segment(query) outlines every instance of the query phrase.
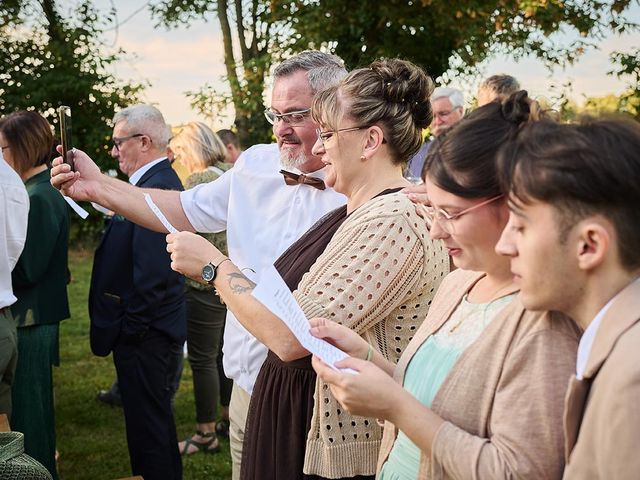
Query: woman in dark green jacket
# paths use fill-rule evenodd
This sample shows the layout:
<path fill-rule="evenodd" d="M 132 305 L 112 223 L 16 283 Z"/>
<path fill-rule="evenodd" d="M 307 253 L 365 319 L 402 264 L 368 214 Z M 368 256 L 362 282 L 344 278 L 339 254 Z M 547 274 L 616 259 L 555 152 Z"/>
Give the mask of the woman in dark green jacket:
<path fill-rule="evenodd" d="M 30 203 L 27 236 L 24 249 L 12 274 L 12 284 L 17 301 L 11 308 L 18 327 L 18 360 L 12 394 L 13 409 L 11 424 L 13 429 L 24 433 L 25 452 L 39 461 L 57 478 L 55 459 L 55 438 L 52 366 L 59 364 L 59 322 L 69 317 L 69 310 L 66 287 L 67 281 L 67 258 L 69 223 L 67 205 L 60 193 L 50 185 L 48 163 L 53 145 L 53 138 L 50 124 L 37 112 L 19 111 L 0 118 L 0 144 L 3 148 L 5 161 L 21 176 L 28 192 Z"/>

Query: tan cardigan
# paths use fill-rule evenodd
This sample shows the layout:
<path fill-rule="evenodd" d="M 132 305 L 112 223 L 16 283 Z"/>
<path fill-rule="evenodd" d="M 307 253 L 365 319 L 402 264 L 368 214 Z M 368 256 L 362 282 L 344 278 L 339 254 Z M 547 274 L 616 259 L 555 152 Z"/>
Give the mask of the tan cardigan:
<path fill-rule="evenodd" d="M 422 454 L 419 475 L 420 479 L 557 479 L 561 477 L 563 466 L 563 439 L 562 422 L 563 400 L 568 379 L 575 368 L 575 358 L 580 332 L 573 322 L 563 315 L 526 311 L 517 297 L 498 314 L 475 342 L 461 355 L 434 398 L 432 410 L 446 421 L 436 434 L 430 459 Z M 482 277 L 481 273 L 458 270 L 451 273 L 442 283 L 425 321 L 399 361 L 393 377 L 401 384 L 408 364 L 421 345 L 446 322 L 465 294 Z M 397 429 L 387 421 L 378 464 L 379 470 L 387 458 L 397 435 Z"/>
<path fill-rule="evenodd" d="M 440 242 L 431 242 L 424 220 L 415 213 L 415 207 L 404 194 L 396 193 L 374 198 L 352 213 L 339 228 L 323 253 L 303 277 L 294 296 L 309 319 L 318 316 L 332 319 L 358 332 L 386 357 L 395 363 L 425 317 L 430 303 L 439 284 L 449 270 L 449 259 Z M 304 473 L 330 478 L 337 478 L 375 474 L 376 464 L 381 438 L 381 430 L 374 420 L 353 416 L 344 411 L 330 393 L 329 387 L 318 379 L 316 385 L 314 410 L 306 445 Z"/>
<path fill-rule="evenodd" d="M 640 373 L 640 282 L 635 282 L 624 289 L 616 298 L 602 320 L 593 343 L 582 381 L 572 377 L 565 404 L 565 415 L 566 455 L 568 462 L 563 479 L 568 480 L 598 479 L 633 480 L 640 479 Z"/>

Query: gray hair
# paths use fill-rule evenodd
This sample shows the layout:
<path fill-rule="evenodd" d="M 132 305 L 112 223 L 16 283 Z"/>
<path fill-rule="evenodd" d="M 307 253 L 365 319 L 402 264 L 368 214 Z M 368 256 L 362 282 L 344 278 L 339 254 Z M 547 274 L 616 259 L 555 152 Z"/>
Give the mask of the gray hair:
<path fill-rule="evenodd" d="M 342 61 L 338 56 L 314 50 L 306 50 L 291 57 L 280 63 L 273 71 L 273 76 L 274 80 L 279 78 L 286 77 L 298 71 L 307 71 L 310 86 L 314 95 L 325 88 L 338 84 L 340 80 L 346 76 L 347 72 Z"/>
<path fill-rule="evenodd" d="M 113 122 L 114 126 L 121 122 L 126 122 L 126 127 L 130 134 L 136 134 L 138 133 L 147 135 L 151 140 L 155 147 L 161 150 L 166 149 L 171 135 L 170 131 L 161 112 L 156 107 L 149 105 L 141 104 L 128 107 L 116 113 L 113 118 Z"/>
<path fill-rule="evenodd" d="M 458 89 L 447 87 L 436 87 L 431 96 L 431 103 L 440 98 L 448 98 L 453 108 L 461 108 L 464 114 L 464 96 L 463 92 Z"/>
<path fill-rule="evenodd" d="M 513 76 L 505 74 L 491 76 L 481 82 L 479 89 L 488 89 L 493 92 L 499 97 L 505 97 L 521 89 L 518 80 Z"/>

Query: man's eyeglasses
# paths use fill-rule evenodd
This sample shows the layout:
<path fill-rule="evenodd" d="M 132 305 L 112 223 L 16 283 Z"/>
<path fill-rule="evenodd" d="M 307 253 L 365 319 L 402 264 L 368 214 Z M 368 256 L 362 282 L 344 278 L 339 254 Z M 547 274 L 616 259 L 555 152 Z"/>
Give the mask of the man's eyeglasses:
<path fill-rule="evenodd" d="M 460 108 L 461 107 L 456 107 L 452 109 L 447 111 L 437 112 L 433 112 L 433 118 L 439 118 L 443 119 L 448 117 L 449 116 L 456 110 Z"/>
<path fill-rule="evenodd" d="M 430 229 L 434 221 L 437 221 L 440 227 L 446 232 L 450 234 L 455 233 L 454 222 L 462 216 L 504 197 L 502 193 L 501 195 L 496 196 L 463 210 L 455 214 L 450 214 L 441 208 L 430 206 L 426 206 L 424 210 Z"/>
<path fill-rule="evenodd" d="M 130 136 L 116 137 L 112 137 L 112 143 L 118 152 L 119 151 L 122 144 L 128 140 L 134 138 L 146 136 L 143 134 L 137 133 L 139 134 L 128 135 Z"/>
<path fill-rule="evenodd" d="M 270 109 L 266 109 L 264 112 L 265 117 L 270 124 L 274 125 L 280 121 L 282 121 L 289 125 L 295 126 L 301 124 L 308 118 L 311 109 L 307 109 L 285 113 L 277 113 Z"/>

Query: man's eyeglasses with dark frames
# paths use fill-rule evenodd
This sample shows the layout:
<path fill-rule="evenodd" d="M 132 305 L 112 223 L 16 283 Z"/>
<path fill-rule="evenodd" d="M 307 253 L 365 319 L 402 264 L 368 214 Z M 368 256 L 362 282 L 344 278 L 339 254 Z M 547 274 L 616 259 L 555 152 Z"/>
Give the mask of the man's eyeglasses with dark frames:
<path fill-rule="evenodd" d="M 280 121 L 293 126 L 299 125 L 303 123 L 308 117 L 310 113 L 310 109 L 306 109 L 302 110 L 285 113 L 277 113 L 270 109 L 266 109 L 264 112 L 265 117 L 270 124 L 274 125 Z"/>
<path fill-rule="evenodd" d="M 139 134 L 135 134 L 121 137 L 112 137 L 112 143 L 118 152 L 119 151 L 122 144 L 128 140 L 134 138 L 146 136 L 147 135 L 143 134 L 137 133 Z"/>

